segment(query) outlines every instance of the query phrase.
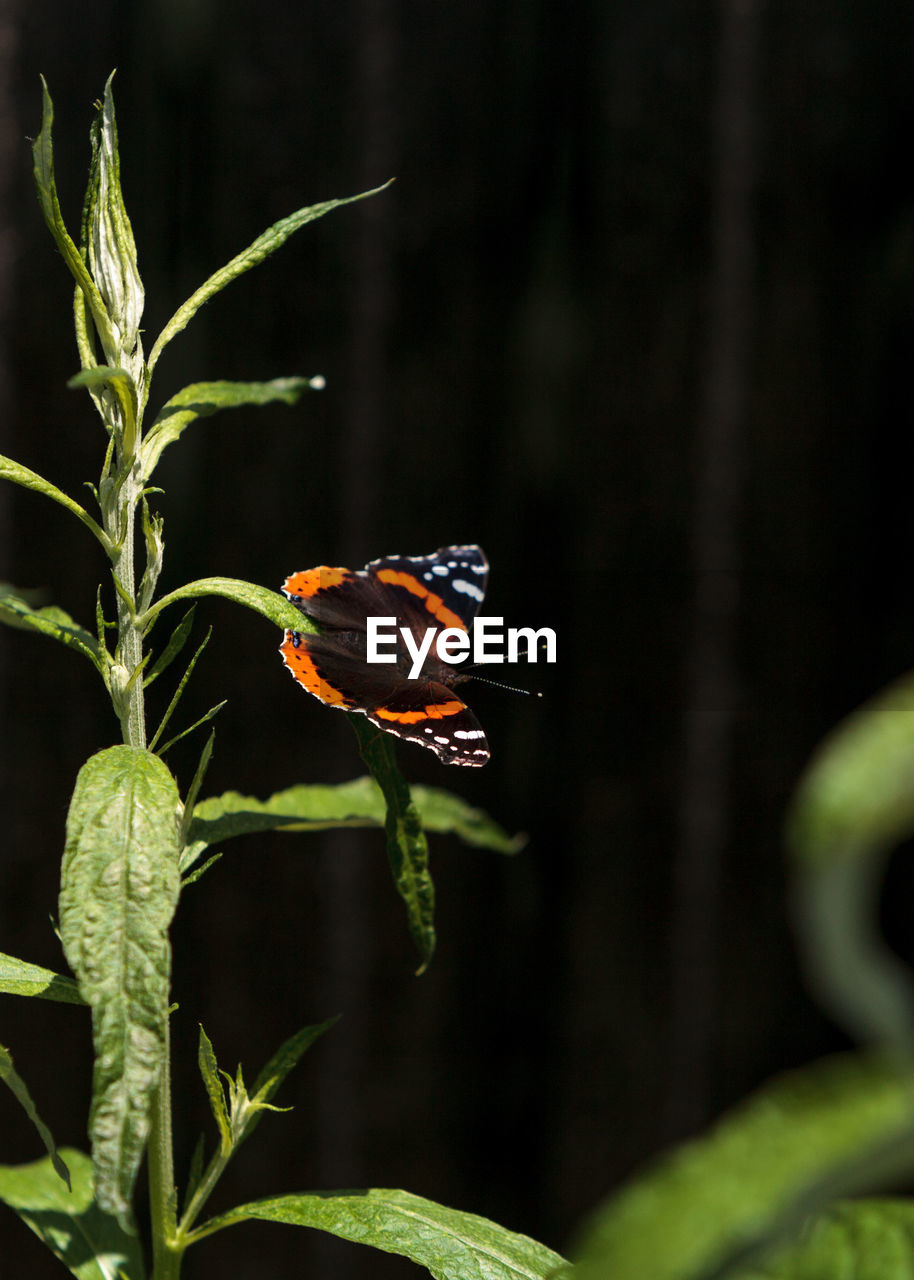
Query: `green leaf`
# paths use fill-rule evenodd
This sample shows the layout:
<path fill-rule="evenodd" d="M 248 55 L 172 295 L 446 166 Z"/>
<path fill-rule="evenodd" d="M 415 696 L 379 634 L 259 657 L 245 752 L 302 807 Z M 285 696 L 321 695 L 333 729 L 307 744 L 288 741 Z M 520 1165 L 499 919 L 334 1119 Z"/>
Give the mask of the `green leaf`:
<path fill-rule="evenodd" d="M 234 836 L 276 830 L 294 833 L 344 827 L 381 827 L 385 824 L 386 806 L 380 787 L 369 775 L 338 785 L 301 784 L 276 793 L 264 801 L 232 791 L 197 803 L 189 830 L 188 844 L 194 846 L 193 858 L 182 857 L 183 870 L 207 847 Z M 410 789 L 425 831 L 455 834 L 467 844 L 509 855 L 518 852 L 525 842 L 524 836 L 511 836 L 483 811 L 444 790 L 417 786 Z"/>
<path fill-rule="evenodd" d="M 142 473 L 147 480 L 152 474 L 164 449 L 179 438 L 183 431 L 196 420 L 210 416 L 222 409 L 279 402 L 291 405 L 296 403 L 307 390 L 323 388 L 324 378 L 285 377 L 263 382 L 250 383 L 227 381 L 216 381 L 192 384 L 184 388 L 168 401 L 157 416 L 147 434 L 141 449 Z"/>
<path fill-rule="evenodd" d="M 914 1206 L 911 1201 L 886 1199 L 838 1203 L 831 1210 L 807 1225 L 799 1242 L 747 1271 L 740 1269 L 732 1280 L 883 1280 L 914 1280 Z"/>
<path fill-rule="evenodd" d="M 105 84 L 104 97 L 92 129 L 93 158 L 83 217 L 84 250 L 90 271 L 104 302 L 116 345 L 113 351 L 105 350 L 109 361 L 114 354 L 127 363 L 134 379 L 139 379 L 143 369 L 140 324 L 144 307 L 144 291 L 139 271 L 135 243 L 121 188 L 118 143 L 112 85 L 113 71 Z M 125 439 L 125 454 L 132 454 L 132 442 Z"/>
<path fill-rule="evenodd" d="M 110 540 L 101 528 L 78 503 L 50 482 L 28 468 L 0 454 L 0 479 L 7 479 L 27 489 L 43 494 L 65 508 L 73 514 L 88 528 L 107 551 L 111 550 Z"/>
<path fill-rule="evenodd" d="M 15 1070 L 12 1056 L 4 1046 L 0 1045 L 0 1080 L 4 1081 L 17 1099 L 37 1131 L 44 1145 L 56 1174 L 70 1188 L 70 1175 L 66 1165 L 58 1154 L 52 1135 L 39 1116 L 26 1086 L 24 1082 Z"/>
<path fill-rule="evenodd" d="M 409 787 L 397 768 L 393 746 L 388 736 L 380 732 L 361 715 L 351 714 L 349 718 L 357 737 L 362 758 L 383 793 L 386 806 L 385 828 L 387 852 L 397 890 L 406 906 L 409 931 L 421 957 L 419 975 L 427 968 L 435 948 L 434 911 L 434 888 L 428 865 L 428 849 L 420 814 L 410 795 Z"/>
<path fill-rule="evenodd" d="M 355 196 L 326 202 L 300 209 L 271 226 L 249 246 L 213 275 L 181 306 L 165 326 L 150 352 L 148 368 L 150 375 L 165 347 L 184 328 L 203 305 L 235 279 L 264 260 L 278 249 L 300 228 L 339 207 L 367 198 L 384 190 L 383 186 Z"/>
<path fill-rule="evenodd" d="M 725 1118 L 711 1132 L 671 1153 L 599 1208 L 576 1252 L 578 1280 L 694 1280 L 729 1275 L 734 1265 L 747 1263 L 754 1252 L 770 1246 L 834 1198 L 881 1184 L 885 1178 L 914 1170 L 914 1070 L 900 1062 L 847 1055 L 827 1060 L 775 1080 Z"/>
<path fill-rule="evenodd" d="M 271 1058 L 256 1079 L 252 1092 L 253 1100 L 260 1103 L 269 1102 L 306 1051 L 331 1027 L 339 1020 L 336 1016 L 321 1023 L 303 1028 L 285 1041 Z"/>
<path fill-rule="evenodd" d="M 229 1155 L 233 1146 L 232 1129 L 225 1097 L 224 1087 L 220 1078 L 218 1065 L 212 1045 L 201 1025 L 198 1044 L 198 1065 L 220 1136 L 220 1153 L 224 1158 Z"/>
<path fill-rule="evenodd" d="M 78 1280 L 143 1280 L 144 1268 L 138 1239 L 131 1224 L 129 1230 L 122 1228 L 114 1218 L 101 1210 L 93 1197 L 91 1160 L 75 1149 L 63 1149 L 60 1154 L 65 1160 L 72 1179 L 72 1192 L 62 1184 L 49 1159 L 18 1166 L 0 1165 L 0 1200 L 13 1209 Z"/>
<path fill-rule="evenodd" d="M 258 612 L 279 627 L 301 631 L 316 631 L 315 625 L 282 595 L 252 583 L 228 578 L 214 577 L 189 583 L 162 597 L 144 613 L 142 620 L 146 632 L 163 608 L 179 600 L 198 598 L 205 596 L 220 596 Z"/>
<path fill-rule="evenodd" d="M 97 365 L 85 369 L 68 379 L 67 384 L 68 389 L 84 388 L 99 392 L 109 391 L 113 394 L 120 416 L 120 420 L 127 428 L 125 448 L 130 445 L 131 433 L 135 432 L 138 407 L 138 395 L 135 379 L 129 371 L 119 366 Z M 103 417 L 111 417 L 109 405 L 108 410 L 102 409 Z M 104 405 L 104 400 L 95 403 Z"/>
<path fill-rule="evenodd" d="M 190 677 L 199 658 L 207 645 L 212 633 L 211 626 L 206 635 L 191 659 L 182 677 L 155 733 L 149 743 L 149 750 L 154 749 L 178 704 Z"/>
<path fill-rule="evenodd" d="M 226 705 L 228 700 L 223 700 L 211 708 L 195 721 L 168 740 L 165 744 L 158 748 L 158 753 L 163 756 L 179 741 L 188 735 L 201 725 L 212 720 L 219 711 Z"/>
<path fill-rule="evenodd" d="M 177 785 L 161 759 L 139 747 L 115 746 L 93 756 L 80 771 L 69 810 L 60 899 L 60 931 L 66 957 L 93 1012 L 93 1035 L 96 1055 L 90 1123 L 99 1205 L 124 1217 L 148 1132 L 151 1097 L 157 1085 L 167 1042 L 170 953 L 167 932 L 179 894 L 177 815 L 179 811 Z"/>
<path fill-rule="evenodd" d="M 90 275 L 82 256 L 67 231 L 60 208 L 54 175 L 52 137 L 53 107 L 46 83 L 42 76 L 43 112 L 41 129 L 33 145 L 33 170 L 39 202 L 47 225 L 89 309 L 105 350 L 113 353 L 116 349 L 112 327 L 100 292 Z"/>
<path fill-rule="evenodd" d="M 5 954 L 0 953 L 0 993 L 42 998 L 71 1004 L 85 1004 L 77 985 L 71 978 L 59 975 L 49 970 Z"/>
<path fill-rule="evenodd" d="M 99 656 L 99 646 L 95 637 L 76 623 L 65 611 L 55 606 L 33 607 L 22 592 L 8 584 L 0 583 L 0 621 L 19 629 L 35 631 L 55 639 L 82 654 L 101 672 L 104 668 Z"/>
<path fill-rule="evenodd" d="M 797 788 L 788 819 L 787 835 L 795 866 L 795 896 L 799 943 L 812 989 L 826 1009 L 860 1039 L 904 1045 L 910 1043 L 914 1029 L 914 975 L 887 948 L 878 933 L 878 897 L 885 864 L 893 846 L 914 832 L 914 676 L 908 675 L 841 723 L 816 752 Z"/>
<path fill-rule="evenodd" d="M 565 1263 L 562 1258 L 544 1245 L 481 1217 L 454 1210 L 404 1191 L 372 1188 L 361 1192 L 298 1194 L 267 1199 L 244 1205 L 204 1224 L 195 1235 L 202 1235 L 245 1220 L 256 1219 L 318 1229 L 339 1237 L 406 1257 L 427 1269 L 436 1280 L 543 1280 Z"/>
<path fill-rule="evenodd" d="M 150 670 L 144 681 L 144 687 L 148 687 L 158 676 L 162 674 L 183 649 L 191 633 L 196 606 L 192 606 L 183 617 L 169 639 L 165 647 Z"/>

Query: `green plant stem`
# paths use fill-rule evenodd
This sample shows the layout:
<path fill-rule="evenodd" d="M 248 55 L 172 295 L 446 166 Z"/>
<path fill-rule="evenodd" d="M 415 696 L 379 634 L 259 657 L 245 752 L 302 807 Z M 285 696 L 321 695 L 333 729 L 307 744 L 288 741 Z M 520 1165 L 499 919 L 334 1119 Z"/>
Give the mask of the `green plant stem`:
<path fill-rule="evenodd" d="M 134 552 L 136 507 L 139 495 L 137 485 L 131 470 L 122 486 L 120 496 L 123 534 L 113 564 L 113 570 L 123 590 L 118 593 L 117 604 L 120 660 L 129 677 L 135 674 L 142 660 L 142 632 L 135 612 L 135 573 Z M 130 684 L 126 694 L 126 703 L 120 710 L 123 736 L 126 744 L 141 748 L 146 746 L 145 714 L 142 677 L 138 675 Z"/>
<path fill-rule="evenodd" d="M 206 1170 L 183 1215 L 178 1228 L 178 1234 L 186 1246 L 206 1233 L 204 1228 L 199 1232 L 192 1232 L 193 1224 L 199 1216 L 226 1167 L 235 1148 L 225 1154 L 218 1150 L 212 1157 Z"/>
<path fill-rule="evenodd" d="M 122 535 L 116 541 L 117 550 L 112 559 L 112 567 L 120 588 L 117 594 L 118 646 L 119 661 L 127 676 L 127 689 L 120 695 L 119 706 L 123 738 L 127 745 L 144 748 L 147 741 L 141 664 L 143 659 L 143 633 L 136 609 L 135 520 L 141 490 L 138 475 L 137 453 L 138 437 L 132 439 L 132 456 L 117 496 L 117 519 Z M 166 1021 L 164 1050 L 160 1079 L 152 1104 L 147 1152 L 153 1257 L 152 1280 L 178 1280 L 185 1245 L 177 1241 L 170 1079 L 170 1036 Z"/>
<path fill-rule="evenodd" d="M 175 1280 L 179 1277 L 184 1245 L 177 1243 L 171 1112 L 170 1071 L 170 1039 L 166 1023 L 166 1043 L 160 1082 L 153 1102 L 149 1140 L 147 1149 L 150 1207 L 153 1247 L 153 1265 L 152 1280 Z"/>

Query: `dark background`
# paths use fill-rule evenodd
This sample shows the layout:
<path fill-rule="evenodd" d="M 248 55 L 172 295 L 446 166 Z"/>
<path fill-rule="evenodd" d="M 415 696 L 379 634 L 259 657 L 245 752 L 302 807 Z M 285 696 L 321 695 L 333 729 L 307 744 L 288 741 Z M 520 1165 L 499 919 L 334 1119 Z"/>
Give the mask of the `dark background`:
<path fill-rule="evenodd" d="M 219 574 L 277 587 L 292 570 L 479 541 L 492 561 L 487 612 L 558 632 L 558 664 L 505 673 L 545 693 L 541 702 L 479 686 L 470 693 L 494 751 L 485 771 L 443 771 L 429 752 L 399 749 L 407 777 L 453 789 L 531 840 L 513 861 L 433 837 L 440 951 L 420 980 L 378 835 L 241 839 L 183 900 L 174 929 L 177 1162 L 182 1180 L 199 1129 L 213 1131 L 194 1064 L 198 1020 L 229 1070 L 241 1059 L 250 1080 L 280 1041 L 300 1026 L 341 1012 L 343 1021 L 309 1053 L 280 1096 L 295 1112 L 266 1120 L 221 1185 L 213 1209 L 288 1190 L 395 1185 L 498 1220 L 562 1250 L 586 1211 L 643 1160 L 707 1122 L 770 1075 L 844 1043 L 804 994 L 790 937 L 781 834 L 786 803 L 804 761 L 829 725 L 911 663 L 911 437 L 914 244 L 912 13 L 898 1 L 505 0 L 107 3 L 0 1 L 0 448 L 75 494 L 98 474 L 105 440 L 86 396 L 64 388 L 75 368 L 70 282 L 33 200 L 28 141 L 40 128 L 39 71 L 54 95 L 58 185 L 71 232 L 78 228 L 93 103 L 115 65 L 123 181 L 145 281 L 147 347 L 174 309 L 211 272 L 293 208 L 398 179 L 385 194 L 306 227 L 274 258 L 207 306 L 161 360 L 150 408 L 189 381 L 323 373 L 329 386 L 293 409 L 241 410 L 199 423 L 161 463 L 168 588 Z M 84 758 L 117 740 L 117 727 L 89 664 L 41 637 L 0 634 L 0 950 L 60 969 L 52 927 L 67 799 Z M 205 600 L 196 627 L 215 631 L 182 707 L 186 720 L 226 696 L 206 790 L 264 795 L 300 781 L 345 779 L 362 772 L 349 726 L 292 686 L 265 620 L 224 601 Z M 39 588 L 88 627 L 105 566 L 92 540 L 54 504 L 7 486 L 0 490 L 0 576 Z M 83 1145 L 90 1071 L 88 1021 L 79 1009 L 7 999 L 1 1033 L 59 1142 Z M 233 1229 L 189 1256 L 187 1276 L 410 1275 L 409 1263 L 262 1223 Z M 11 1214 L 0 1224 L 0 1275 L 57 1276 L 59 1267 Z M 39 1144 L 11 1098 L 0 1099 L 3 1161 L 36 1159 Z M 192 776 L 200 735 L 169 757 L 184 789 Z M 151 719 L 170 696 L 164 680 L 150 692 Z"/>

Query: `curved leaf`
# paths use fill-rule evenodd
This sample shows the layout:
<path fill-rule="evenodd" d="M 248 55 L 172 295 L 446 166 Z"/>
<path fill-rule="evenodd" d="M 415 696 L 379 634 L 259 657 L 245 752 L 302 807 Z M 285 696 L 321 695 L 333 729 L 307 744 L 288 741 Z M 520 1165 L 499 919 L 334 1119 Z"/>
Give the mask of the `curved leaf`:
<path fill-rule="evenodd" d="M 179 600 L 199 598 L 205 596 L 220 596 L 258 612 L 280 628 L 316 632 L 314 624 L 283 596 L 269 589 L 242 580 L 214 577 L 189 583 L 162 597 L 147 610 L 142 619 L 143 625 L 147 630 L 163 608 Z"/>
<path fill-rule="evenodd" d="M 100 293 L 91 277 L 80 252 L 67 231 L 61 212 L 55 183 L 52 140 L 53 106 L 46 82 L 42 76 L 43 109 L 41 129 L 33 145 L 33 171 L 39 202 L 47 225 L 90 310 L 96 327 L 106 351 L 115 351 L 115 343 L 111 323 Z"/>
<path fill-rule="evenodd" d="M 110 551 L 111 545 L 109 538 L 91 516 L 74 500 L 50 482 L 28 468 L 0 454 L 0 479 L 6 479 L 23 487 L 47 496 L 72 513 L 90 530 L 105 549 Z"/>
<path fill-rule="evenodd" d="M 756 1250 L 767 1247 L 835 1197 L 874 1186 L 888 1175 L 914 1170 L 914 1070 L 891 1061 L 847 1056 L 828 1060 L 776 1080 L 728 1116 L 706 1136 L 681 1147 L 622 1190 L 597 1211 L 577 1252 L 579 1280 L 691 1280 L 722 1276 Z"/>
<path fill-rule="evenodd" d="M 95 637 L 76 623 L 65 611 L 55 606 L 33 607 L 24 595 L 8 584 L 0 583 L 0 621 L 16 628 L 35 631 L 55 639 L 83 654 L 99 670 L 103 670 L 99 655 L 99 646 Z"/>
<path fill-rule="evenodd" d="M 93 1197 L 91 1160 L 79 1150 L 64 1148 L 61 1152 L 72 1177 L 72 1191 L 62 1183 L 47 1158 L 30 1164 L 16 1166 L 0 1165 L 0 1200 L 13 1209 L 78 1280 L 143 1280 L 144 1270 L 139 1242 L 132 1224 L 123 1229 L 114 1217 L 100 1209 Z"/>
<path fill-rule="evenodd" d="M 177 813 L 179 808 L 177 785 L 163 762 L 149 751 L 118 745 L 94 755 L 79 772 L 68 815 L 60 898 L 60 932 L 67 958 L 78 979 L 81 993 L 92 1008 L 96 1058 L 90 1119 L 98 1203 L 108 1212 L 125 1215 L 148 1132 L 151 1097 L 157 1085 L 167 1041 L 170 958 L 167 932 L 179 894 Z"/>
<path fill-rule="evenodd" d="M 333 785 L 301 784 L 276 793 L 264 801 L 232 791 L 197 803 L 188 834 L 188 844 L 196 846 L 193 860 L 182 859 L 182 871 L 207 847 L 234 836 L 277 830 L 295 833 L 342 827 L 383 826 L 386 815 L 386 804 L 378 784 L 368 775 L 345 783 Z M 410 789 L 425 831 L 455 834 L 467 844 L 505 854 L 514 854 L 523 846 L 524 836 L 511 836 L 488 815 L 445 790 L 416 786 Z"/>
<path fill-rule="evenodd" d="M 436 1280 L 543 1280 L 565 1263 L 562 1258 L 544 1245 L 479 1216 L 454 1210 L 401 1190 L 370 1189 L 360 1192 L 301 1194 L 271 1198 L 244 1205 L 204 1224 L 195 1235 L 200 1236 L 251 1218 L 319 1229 L 341 1238 L 400 1255 L 426 1268 Z"/>
<path fill-rule="evenodd" d="M 0 1078 L 10 1089 L 19 1102 L 37 1131 L 44 1145 L 56 1174 L 70 1188 L 70 1176 L 66 1165 L 58 1153 L 52 1135 L 39 1116 L 25 1084 L 14 1068 L 12 1056 L 6 1048 L 0 1045 Z"/>
<path fill-rule="evenodd" d="M 196 420 L 213 415 L 222 409 L 279 402 L 291 405 L 296 403 L 307 390 L 323 388 L 324 378 L 285 377 L 263 382 L 251 382 L 215 381 L 192 384 L 184 388 L 169 400 L 158 414 L 147 434 L 141 449 L 142 471 L 144 478 L 148 481 L 164 449 L 179 438 L 183 431 Z"/>
<path fill-rule="evenodd" d="M 397 766 L 392 742 L 361 715 L 350 714 L 349 719 L 358 740 L 361 757 L 383 793 L 386 807 L 385 822 L 386 846 L 396 888 L 406 907 L 409 931 L 421 957 L 420 974 L 427 968 L 435 949 L 434 911 L 435 895 L 428 864 L 428 848 L 419 812 L 411 796 L 409 787 Z"/>
<path fill-rule="evenodd" d="M 848 718 L 821 744 L 797 789 L 788 819 L 787 835 L 795 866 L 798 938 L 812 988 L 828 1011 L 860 1038 L 905 1045 L 914 1033 L 914 976 L 884 945 L 878 933 L 878 895 L 885 862 L 892 847 L 914 831 L 914 676 L 906 676 Z"/>
<path fill-rule="evenodd" d="M 0 993 L 42 998 L 73 1004 L 85 1004 L 77 985 L 73 980 L 36 965 L 25 962 L 0 952 Z"/>
<path fill-rule="evenodd" d="M 148 371 L 150 375 L 165 347 L 184 328 L 203 305 L 235 279 L 264 260 L 278 249 L 300 228 L 337 208 L 369 197 L 383 190 L 383 186 L 351 197 L 329 201 L 301 209 L 272 225 L 249 246 L 213 275 L 181 306 L 165 326 L 151 350 L 148 362 Z"/>

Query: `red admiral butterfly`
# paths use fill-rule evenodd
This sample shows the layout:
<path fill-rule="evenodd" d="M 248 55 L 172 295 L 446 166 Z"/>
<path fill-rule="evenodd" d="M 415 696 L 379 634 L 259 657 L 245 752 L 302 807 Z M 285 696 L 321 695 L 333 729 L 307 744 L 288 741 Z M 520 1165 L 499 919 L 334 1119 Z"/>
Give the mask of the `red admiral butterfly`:
<path fill-rule="evenodd" d="M 414 663 L 398 630 L 407 627 L 418 647 L 430 628 L 469 631 L 484 597 L 489 567 L 481 548 L 473 545 L 444 547 L 429 556 L 377 558 L 360 571 L 322 566 L 290 575 L 281 588 L 290 601 L 321 627 L 320 635 L 287 630 L 280 649 L 286 666 L 303 688 L 329 706 L 362 713 L 381 730 L 433 750 L 444 764 L 483 766 L 491 757 L 485 735 L 475 715 L 453 691 L 455 686 L 471 678 L 440 657 L 436 640 L 422 663 L 419 679 L 408 678 Z M 396 662 L 389 664 L 368 662 L 368 617 L 397 618 Z"/>

